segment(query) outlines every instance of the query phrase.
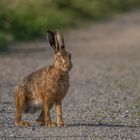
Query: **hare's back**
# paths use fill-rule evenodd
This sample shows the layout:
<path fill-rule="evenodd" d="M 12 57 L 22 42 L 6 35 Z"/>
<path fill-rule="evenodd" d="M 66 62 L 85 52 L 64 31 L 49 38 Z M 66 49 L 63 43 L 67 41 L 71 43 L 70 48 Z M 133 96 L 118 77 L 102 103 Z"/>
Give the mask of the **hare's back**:
<path fill-rule="evenodd" d="M 38 70 L 26 76 L 21 80 L 20 80 L 16 86 L 17 87 L 23 87 L 29 92 L 36 92 L 33 90 L 38 89 L 44 85 L 42 84 L 46 84 L 44 83 L 47 76 L 47 74 L 49 69 L 49 65 L 48 67 L 45 67 Z"/>

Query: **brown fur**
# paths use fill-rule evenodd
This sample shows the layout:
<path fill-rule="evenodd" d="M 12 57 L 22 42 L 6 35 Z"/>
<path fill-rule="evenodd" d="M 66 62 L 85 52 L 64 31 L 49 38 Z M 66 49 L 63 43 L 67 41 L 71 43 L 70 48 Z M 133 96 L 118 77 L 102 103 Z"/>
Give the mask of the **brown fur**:
<path fill-rule="evenodd" d="M 62 111 L 61 104 L 64 97 L 65 97 L 69 87 L 69 72 L 68 72 L 71 68 L 72 67 L 71 58 L 71 54 L 69 53 L 65 50 L 64 41 L 62 33 L 58 31 L 52 32 L 48 31 L 48 39 L 50 44 L 54 51 L 54 61 L 53 65 L 46 67 L 34 72 L 27 76 L 20 82 L 19 82 L 15 88 L 15 92 L 14 93 L 15 97 L 16 111 L 16 120 L 15 124 L 19 126 L 26 126 L 30 125 L 29 123 L 22 120 L 22 112 L 29 113 L 33 113 L 40 109 L 42 110 L 37 120 L 37 123 L 41 125 L 45 124 L 49 127 L 52 127 L 53 124 L 50 117 L 50 110 L 54 103 L 55 104 L 56 116 L 56 123 L 54 123 L 58 126 L 63 126 L 64 124 L 62 117 Z"/>

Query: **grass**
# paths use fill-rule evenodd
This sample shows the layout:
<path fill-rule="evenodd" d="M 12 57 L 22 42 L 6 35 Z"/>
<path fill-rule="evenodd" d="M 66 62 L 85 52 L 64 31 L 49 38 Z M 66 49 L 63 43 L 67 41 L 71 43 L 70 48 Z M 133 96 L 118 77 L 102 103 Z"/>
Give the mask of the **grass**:
<path fill-rule="evenodd" d="M 0 3 L 0 48 L 2 48 L 9 42 L 14 41 L 29 40 L 42 37 L 44 34 L 46 30 L 57 29 L 64 29 L 71 28 L 79 26 L 82 22 L 97 20 L 105 18 L 111 15 L 116 12 L 121 11 L 125 11 L 138 6 L 140 5 L 140 1 L 138 0 L 85 0 L 71 0 L 67 1 L 63 0 L 41 0 L 37 1 L 33 0 L 1 0 Z"/>

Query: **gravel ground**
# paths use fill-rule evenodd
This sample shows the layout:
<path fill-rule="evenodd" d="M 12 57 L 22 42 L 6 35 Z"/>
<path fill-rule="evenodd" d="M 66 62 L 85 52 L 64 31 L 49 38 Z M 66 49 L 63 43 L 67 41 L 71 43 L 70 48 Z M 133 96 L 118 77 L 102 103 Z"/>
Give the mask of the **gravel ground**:
<path fill-rule="evenodd" d="M 32 127 L 21 128 L 14 125 L 15 110 L 13 96 L 13 88 L 19 79 L 22 78 L 29 73 L 39 68 L 46 66 L 52 62 L 52 52 L 48 44 L 44 41 L 40 42 L 15 44 L 10 46 L 8 52 L 0 54 L 0 140 L 19 139 L 40 139 L 75 140 L 95 139 L 110 140 L 108 139 L 115 140 L 129 139 L 140 140 L 140 11 L 135 11 L 130 13 L 126 13 L 122 15 L 117 16 L 111 20 L 96 24 L 93 24 L 86 28 L 82 29 L 72 30 L 65 34 L 66 42 L 66 46 L 72 54 L 72 59 L 74 67 L 70 73 L 71 79 L 71 87 L 66 97 L 63 102 L 63 116 L 67 127 L 61 128 L 56 127 L 54 128 L 48 128 L 44 126 L 35 126 L 34 121 L 37 117 L 38 114 L 30 115 L 24 115 L 23 118 L 33 122 Z M 55 117 L 54 108 L 51 112 L 53 120 Z"/>

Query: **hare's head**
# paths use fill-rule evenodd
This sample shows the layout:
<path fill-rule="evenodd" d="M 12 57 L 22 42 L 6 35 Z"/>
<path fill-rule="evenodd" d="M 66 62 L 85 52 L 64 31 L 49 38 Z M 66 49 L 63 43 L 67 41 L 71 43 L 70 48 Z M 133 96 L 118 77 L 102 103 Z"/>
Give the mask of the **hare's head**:
<path fill-rule="evenodd" d="M 48 40 L 50 44 L 50 45 L 53 49 L 54 53 L 54 66 L 58 69 L 60 69 L 65 72 L 70 70 L 72 68 L 71 55 L 70 53 L 65 50 L 65 47 L 63 35 L 60 31 L 55 31 L 53 32 L 51 31 L 46 32 L 48 33 Z"/>

